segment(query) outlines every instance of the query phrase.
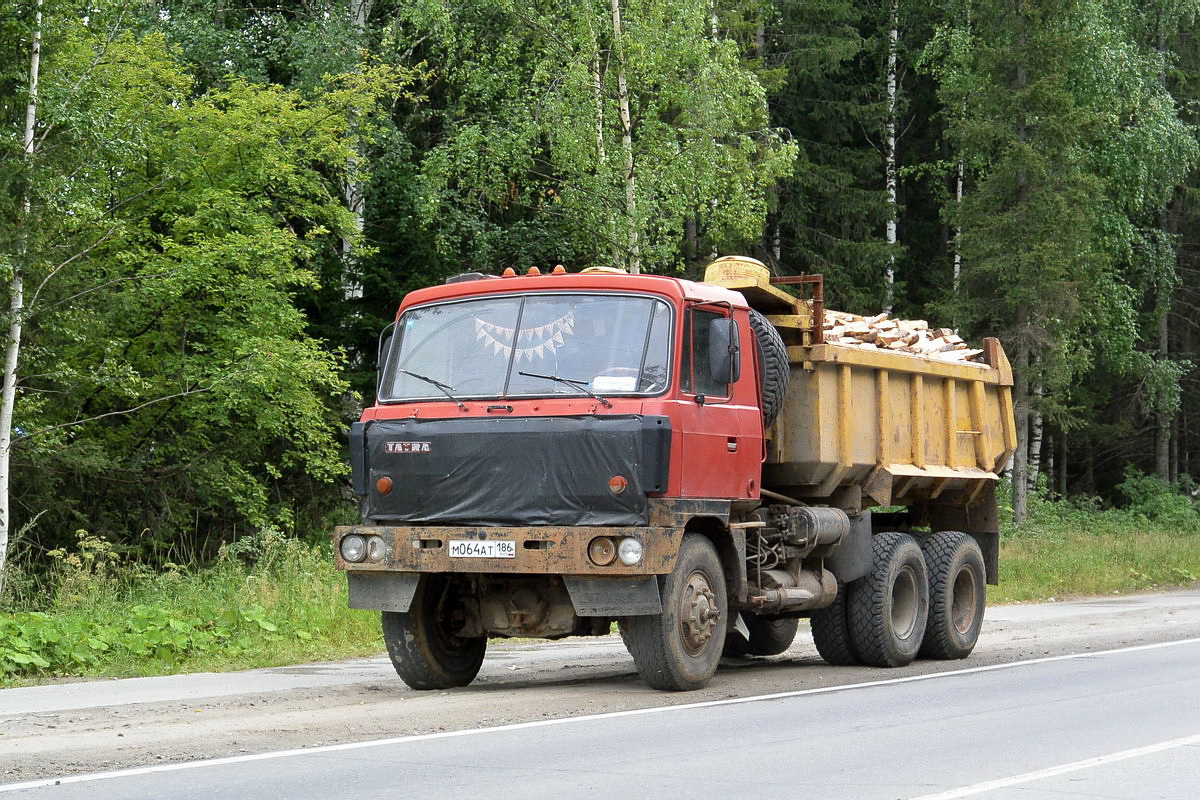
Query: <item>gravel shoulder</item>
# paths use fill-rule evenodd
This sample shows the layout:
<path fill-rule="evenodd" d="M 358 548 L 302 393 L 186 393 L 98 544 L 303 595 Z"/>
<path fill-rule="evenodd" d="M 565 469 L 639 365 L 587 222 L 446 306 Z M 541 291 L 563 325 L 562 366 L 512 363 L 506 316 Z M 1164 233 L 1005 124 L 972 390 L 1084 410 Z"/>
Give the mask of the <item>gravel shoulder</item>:
<path fill-rule="evenodd" d="M 1200 589 L 1178 592 L 991 608 L 979 644 L 969 660 L 948 662 L 921 661 L 900 670 L 829 666 L 818 657 L 805 623 L 789 651 L 774 658 L 726 659 L 706 690 L 669 694 L 648 689 L 639 680 L 618 636 L 544 642 L 493 642 L 478 681 L 462 690 L 413 692 L 397 679 L 385 657 L 242 672 L 78 683 L 0 690 L 0 784 L 128 767 L 505 724 L 533 720 L 834 686 L 1065 654 L 1200 637 Z"/>

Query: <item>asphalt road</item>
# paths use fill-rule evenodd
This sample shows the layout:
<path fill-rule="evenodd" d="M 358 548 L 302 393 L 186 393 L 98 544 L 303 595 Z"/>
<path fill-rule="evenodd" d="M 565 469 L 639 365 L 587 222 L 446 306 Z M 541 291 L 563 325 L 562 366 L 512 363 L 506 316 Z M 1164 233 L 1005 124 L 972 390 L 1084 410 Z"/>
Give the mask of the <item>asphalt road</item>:
<path fill-rule="evenodd" d="M 0 786 L 4 798 L 297 798 L 553 798 L 599 796 L 623 798 L 773 796 L 858 800 L 982 798 L 1147 800 L 1154 798 L 1195 800 L 1200 789 L 1200 638 L 1005 663 L 920 674 L 874 672 L 885 679 L 845 685 L 462 730 L 63 778 L 59 786 L 39 782 Z"/>

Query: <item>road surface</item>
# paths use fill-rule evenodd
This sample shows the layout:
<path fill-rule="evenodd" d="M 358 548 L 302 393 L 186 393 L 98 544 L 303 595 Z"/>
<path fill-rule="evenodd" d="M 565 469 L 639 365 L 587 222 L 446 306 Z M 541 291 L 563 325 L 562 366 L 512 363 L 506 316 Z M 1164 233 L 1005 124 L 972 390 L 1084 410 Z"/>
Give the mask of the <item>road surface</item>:
<path fill-rule="evenodd" d="M 480 681 L 465 690 L 417 694 L 402 687 L 380 660 L 209 676 L 187 676 L 0 690 L 0 763 L 5 797 L 248 797 L 269 791 L 281 797 L 446 797 L 487 790 L 511 797 L 561 796 L 564 791 L 638 797 L 686 791 L 693 796 L 776 790 L 829 797 L 1030 797 L 1195 798 L 1200 789 L 1200 682 L 1200 591 L 1107 600 L 990 609 L 986 632 L 974 657 L 962 662 L 920 662 L 903 670 L 831 668 L 820 662 L 804 632 L 781 658 L 729 661 L 703 693 L 663 694 L 642 687 L 617 640 L 494 648 Z M 86 775 L 115 768 L 147 770 L 99 779 Z M 203 758 L 225 758 L 219 763 L 195 766 Z"/>

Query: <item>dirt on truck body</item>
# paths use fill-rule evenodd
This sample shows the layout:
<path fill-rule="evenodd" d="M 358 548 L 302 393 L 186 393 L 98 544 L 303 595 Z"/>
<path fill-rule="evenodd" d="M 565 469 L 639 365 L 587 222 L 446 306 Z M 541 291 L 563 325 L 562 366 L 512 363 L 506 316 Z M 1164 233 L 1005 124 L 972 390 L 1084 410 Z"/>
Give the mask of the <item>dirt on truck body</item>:
<path fill-rule="evenodd" d="M 800 617 L 811 617 L 815 645 L 830 663 L 902 666 L 917 657 L 960 658 L 971 653 L 983 620 L 986 586 L 998 577 L 997 473 L 1015 449 L 1010 368 L 996 339 L 985 340 L 982 363 L 938 359 L 823 342 L 820 277 L 774 278 L 753 259 L 728 257 L 709 265 L 704 283 L 604 269 L 495 277 L 471 274 L 407 295 L 381 345 L 379 399 L 350 430 L 354 490 L 362 499 L 363 524 L 335 530 L 337 565 L 348 574 L 351 607 L 381 610 L 384 640 L 400 678 L 416 689 L 462 686 L 475 679 L 489 636 L 558 637 L 607 633 L 615 620 L 643 680 L 660 689 L 698 689 L 711 678 L 722 654 L 772 655 L 790 646 Z M 780 289 L 780 283 L 797 283 L 806 300 Z"/>

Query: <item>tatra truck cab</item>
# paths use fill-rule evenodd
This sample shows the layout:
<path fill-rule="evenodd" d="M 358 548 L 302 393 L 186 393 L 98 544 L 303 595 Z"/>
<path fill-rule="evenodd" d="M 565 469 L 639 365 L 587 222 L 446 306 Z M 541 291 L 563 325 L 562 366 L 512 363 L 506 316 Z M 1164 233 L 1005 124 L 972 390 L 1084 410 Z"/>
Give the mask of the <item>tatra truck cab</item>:
<path fill-rule="evenodd" d="M 768 655 L 784 652 L 807 616 L 819 651 L 831 663 L 901 666 L 917 657 L 962 658 L 971 652 L 983 620 L 986 582 L 995 582 L 999 549 L 994 481 L 1014 448 L 1009 367 L 995 339 L 985 343 L 985 363 L 947 363 L 900 353 L 869 352 L 821 342 L 819 282 L 815 299 L 799 299 L 777 285 L 814 279 L 774 279 L 753 259 L 729 257 L 710 264 L 704 283 L 605 269 L 495 277 L 472 274 L 408 294 L 382 344 L 378 400 L 349 431 L 353 488 L 361 500 L 363 524 L 335 529 L 336 565 L 348 575 L 350 607 L 381 610 L 384 639 L 399 677 L 415 689 L 439 689 L 470 684 L 480 669 L 488 638 L 608 635 L 615 620 L 642 678 L 655 688 L 685 690 L 705 686 L 724 655 Z"/>

